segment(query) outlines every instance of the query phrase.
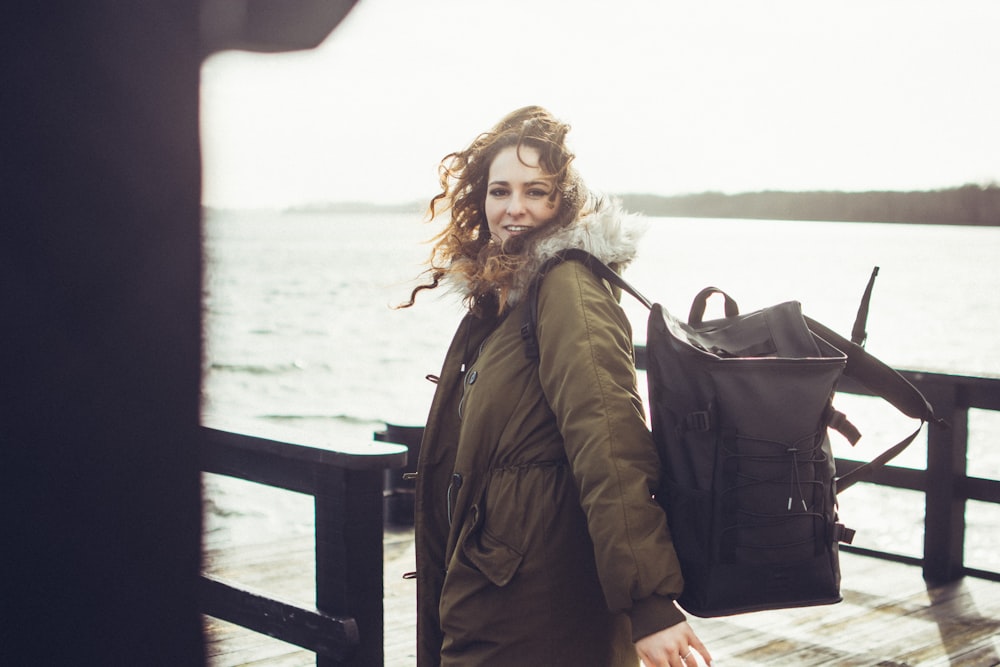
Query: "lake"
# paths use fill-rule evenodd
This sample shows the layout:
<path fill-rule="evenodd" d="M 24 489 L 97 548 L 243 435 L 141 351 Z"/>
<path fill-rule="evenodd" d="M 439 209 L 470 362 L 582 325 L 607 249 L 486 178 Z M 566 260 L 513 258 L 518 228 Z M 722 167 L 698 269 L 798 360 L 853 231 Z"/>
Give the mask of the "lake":
<path fill-rule="evenodd" d="M 422 294 L 414 308 L 396 309 L 416 283 L 430 248 L 424 243 L 434 232 L 417 214 L 209 211 L 205 225 L 205 410 L 217 415 L 305 429 L 335 440 L 368 441 L 384 423 L 422 424 L 434 389 L 424 376 L 437 373 L 451 335 L 463 311 L 454 294 Z M 995 330 L 1000 318 L 1000 228 L 918 225 L 717 219 L 649 218 L 639 257 L 624 273 L 626 279 L 675 314 L 686 316 L 693 295 L 709 284 L 726 290 L 746 312 L 787 300 L 800 300 L 805 313 L 848 336 L 872 267 L 880 266 L 869 318 L 867 350 L 896 368 L 1000 377 L 1000 339 Z M 255 540 L 278 534 L 312 531 L 311 500 L 292 494 L 210 475 L 206 476 L 206 541 Z M 860 529 L 856 544 L 917 555 L 922 547 L 922 498 L 917 494 L 858 485 L 841 497 L 841 512 L 846 523 Z M 881 401 L 843 395 L 836 402 L 866 434 L 856 452 L 834 439 L 836 454 L 869 458 L 907 433 L 912 424 Z M 970 505 L 966 560 L 970 566 L 997 568 L 996 534 L 1000 534 L 1000 510 L 974 502 Z M 998 414 L 973 410 L 970 428 L 970 470 L 978 476 L 1000 478 L 1000 453 L 986 441 L 1000 431 Z M 644 341 L 646 310 L 625 295 L 623 303 L 639 343 Z M 922 468 L 925 448 L 919 440 L 895 463 Z M 883 510 L 877 517 L 865 509 L 875 501 Z"/>

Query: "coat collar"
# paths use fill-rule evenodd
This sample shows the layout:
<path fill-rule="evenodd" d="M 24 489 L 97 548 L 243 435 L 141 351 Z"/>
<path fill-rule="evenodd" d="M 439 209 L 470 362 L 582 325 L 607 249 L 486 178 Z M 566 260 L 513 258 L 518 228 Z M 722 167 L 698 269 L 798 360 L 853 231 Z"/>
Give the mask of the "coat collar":
<path fill-rule="evenodd" d="M 527 249 L 528 259 L 517 273 L 510 299 L 511 304 L 517 303 L 530 283 L 545 262 L 563 250 L 571 248 L 584 250 L 619 271 L 623 270 L 636 256 L 639 242 L 645 230 L 645 225 L 639 216 L 625 212 L 617 201 L 603 200 L 594 211 L 579 218 L 572 224 L 557 230 L 550 235 L 544 237 Z"/>
<path fill-rule="evenodd" d="M 534 241 L 524 250 L 525 260 L 516 271 L 508 300 L 508 306 L 516 305 L 545 262 L 563 250 L 573 248 L 584 250 L 619 271 L 623 270 L 633 259 L 637 253 L 638 243 L 646 227 L 640 216 L 626 212 L 616 200 L 599 199 L 593 211 L 579 217 L 572 223 Z M 469 294 L 470 286 L 459 272 L 446 274 L 444 281 L 450 290 L 465 296 Z M 456 261 L 472 261 L 467 258 Z"/>

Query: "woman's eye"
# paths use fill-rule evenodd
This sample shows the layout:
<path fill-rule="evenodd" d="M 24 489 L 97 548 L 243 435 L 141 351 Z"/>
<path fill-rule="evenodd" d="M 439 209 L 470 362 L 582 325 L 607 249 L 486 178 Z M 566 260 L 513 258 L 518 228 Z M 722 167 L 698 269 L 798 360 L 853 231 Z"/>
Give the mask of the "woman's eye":
<path fill-rule="evenodd" d="M 489 191 L 489 195 L 493 197 L 500 198 L 505 196 L 509 193 L 506 189 L 502 188 L 494 188 Z"/>
<path fill-rule="evenodd" d="M 549 193 L 547 191 L 535 189 L 531 189 L 533 190 L 529 190 L 527 194 L 531 197 L 539 198 L 548 196 Z"/>

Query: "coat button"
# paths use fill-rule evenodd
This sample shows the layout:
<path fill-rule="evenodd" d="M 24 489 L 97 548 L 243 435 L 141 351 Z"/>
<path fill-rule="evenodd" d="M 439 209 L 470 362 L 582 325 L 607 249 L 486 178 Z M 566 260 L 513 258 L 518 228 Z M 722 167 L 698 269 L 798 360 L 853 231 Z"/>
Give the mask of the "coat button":
<path fill-rule="evenodd" d="M 467 384 L 470 385 L 474 384 L 478 376 L 478 372 L 474 370 L 469 373 L 467 380 Z"/>

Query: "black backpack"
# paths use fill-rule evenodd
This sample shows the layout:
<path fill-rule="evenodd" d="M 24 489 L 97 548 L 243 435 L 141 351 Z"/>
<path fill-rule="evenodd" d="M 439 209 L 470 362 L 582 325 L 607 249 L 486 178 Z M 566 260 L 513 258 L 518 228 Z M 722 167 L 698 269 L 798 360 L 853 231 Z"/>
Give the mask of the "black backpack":
<path fill-rule="evenodd" d="M 709 617 L 759 610 L 840 602 L 839 542 L 850 543 L 854 533 L 838 522 L 836 495 L 900 453 L 913 441 L 926 421 L 938 422 L 928 401 L 906 379 L 863 349 L 868 306 L 877 267 L 867 286 L 851 341 L 803 315 L 799 302 L 789 302 L 741 315 L 735 300 L 717 288 L 707 288 L 696 296 L 686 324 L 643 296 L 610 268 L 581 249 L 564 251 L 545 264 L 528 291 L 526 314 L 521 331 L 529 358 L 537 358 L 536 329 L 538 289 L 544 274 L 559 261 L 578 260 L 600 277 L 632 295 L 650 309 L 646 347 L 651 429 L 663 466 L 662 485 L 655 496 L 666 512 L 686 585 L 678 603 L 692 614 Z M 920 423 L 915 432 L 877 457 L 838 478 L 827 429 L 836 428 L 854 445 L 861 433 L 831 404 L 841 374 L 852 377 Z M 725 318 L 703 322 L 707 299 L 715 293 L 724 297 Z"/>

